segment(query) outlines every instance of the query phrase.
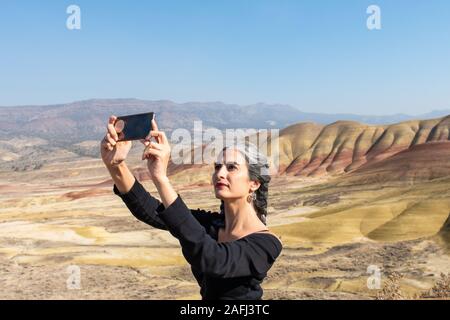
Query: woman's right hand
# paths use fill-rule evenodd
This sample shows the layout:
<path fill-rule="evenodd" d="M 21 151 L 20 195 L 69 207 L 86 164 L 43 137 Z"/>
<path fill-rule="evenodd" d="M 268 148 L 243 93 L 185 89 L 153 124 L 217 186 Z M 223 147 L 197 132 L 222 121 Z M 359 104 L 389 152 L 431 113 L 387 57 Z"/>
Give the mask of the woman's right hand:
<path fill-rule="evenodd" d="M 131 141 L 126 141 L 118 142 L 118 135 L 114 127 L 114 124 L 117 118 L 114 116 L 110 116 L 107 127 L 107 132 L 101 143 L 101 157 L 107 168 L 113 168 L 121 164 L 126 158 L 130 150 L 132 145 Z"/>

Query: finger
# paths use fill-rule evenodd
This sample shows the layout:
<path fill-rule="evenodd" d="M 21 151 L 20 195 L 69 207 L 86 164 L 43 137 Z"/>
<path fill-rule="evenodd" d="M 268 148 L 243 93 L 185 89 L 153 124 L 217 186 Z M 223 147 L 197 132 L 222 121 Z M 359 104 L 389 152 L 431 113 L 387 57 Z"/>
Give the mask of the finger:
<path fill-rule="evenodd" d="M 106 140 L 113 146 L 117 145 L 116 144 L 116 140 L 113 139 L 109 133 L 106 135 Z"/>
<path fill-rule="evenodd" d="M 107 127 L 108 132 L 115 141 L 119 140 L 118 139 L 118 136 L 114 126 L 115 120 L 116 122 L 117 117 L 113 116 L 112 115 L 109 119 L 109 121 Z"/>
<path fill-rule="evenodd" d="M 161 131 L 161 135 L 163 144 L 168 144 L 168 140 L 166 135 L 164 131 Z"/>
<path fill-rule="evenodd" d="M 152 146 L 151 147 L 157 150 L 162 150 L 162 148 L 163 148 L 161 144 L 153 142 L 148 143 Z"/>
<path fill-rule="evenodd" d="M 148 148 L 144 151 L 143 158 L 143 159 L 147 159 L 151 156 L 160 157 L 161 155 L 161 151 L 159 150 L 154 149 L 150 148 Z"/>
<path fill-rule="evenodd" d="M 158 126 L 155 119 L 152 119 L 152 128 L 153 130 L 151 131 L 155 131 L 158 132 L 159 131 Z M 159 137 L 156 138 L 156 139 L 159 144 L 161 142 Z"/>
<path fill-rule="evenodd" d="M 155 131 L 156 131 L 160 130 L 158 128 L 158 126 L 155 119 L 152 119 L 151 121 L 152 125 L 152 129 Z"/>
<path fill-rule="evenodd" d="M 109 124 L 114 124 L 117 119 L 117 117 L 113 115 L 112 114 L 109 118 Z"/>
<path fill-rule="evenodd" d="M 146 141 L 150 142 L 152 137 L 154 137 L 156 142 L 160 142 L 158 141 L 158 137 L 159 135 L 157 131 L 152 130 L 145 139 Z"/>
<path fill-rule="evenodd" d="M 106 136 L 102 141 L 101 146 L 103 147 L 101 148 L 108 149 L 109 149 L 108 144 L 109 144 L 106 139 Z"/>
<path fill-rule="evenodd" d="M 109 141 L 107 136 L 105 135 L 101 142 L 102 147 L 106 149 L 108 149 L 108 147 Z"/>
<path fill-rule="evenodd" d="M 154 156 L 158 158 L 161 156 L 161 151 L 159 150 L 148 148 L 150 149 L 146 149 L 148 150 L 144 152 L 144 154 L 145 158 L 149 158 L 150 156 Z"/>
<path fill-rule="evenodd" d="M 143 145 L 144 143 L 144 146 L 148 146 L 150 143 L 150 142 L 144 139 L 140 139 L 140 141 Z"/>
<path fill-rule="evenodd" d="M 166 144 L 167 142 L 167 138 L 164 132 L 163 131 L 159 131 L 151 130 L 147 140 L 150 140 L 149 137 L 156 137 L 159 144 Z"/>
<path fill-rule="evenodd" d="M 119 139 L 118 135 L 115 129 L 112 125 L 108 125 L 108 133 L 113 140 L 117 142 Z"/>

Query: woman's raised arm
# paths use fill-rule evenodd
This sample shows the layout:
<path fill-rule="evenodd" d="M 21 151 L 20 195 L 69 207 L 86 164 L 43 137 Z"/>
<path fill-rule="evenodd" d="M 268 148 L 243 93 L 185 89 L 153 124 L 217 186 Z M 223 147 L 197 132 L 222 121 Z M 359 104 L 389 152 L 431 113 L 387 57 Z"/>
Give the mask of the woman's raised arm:
<path fill-rule="evenodd" d="M 106 134 L 101 143 L 101 157 L 113 180 L 118 189 L 122 193 L 127 193 L 132 187 L 135 181 L 135 179 L 133 175 L 126 165 L 125 160 L 130 150 L 132 145 L 131 141 L 122 142 L 118 142 L 118 136 L 114 126 L 114 124 L 117 118 L 115 116 L 111 116 L 108 121 Z"/>
<path fill-rule="evenodd" d="M 164 132 L 158 130 L 157 122 L 153 119 L 152 124 L 153 129 L 150 134 L 145 143 L 146 147 L 143 154 L 142 158 L 148 160 L 147 164 L 151 178 L 157 189 L 165 208 L 169 207 L 176 199 L 178 195 L 172 186 L 167 176 L 167 169 L 171 153 L 171 148 L 168 140 Z M 157 142 L 150 141 L 151 137 L 155 138 Z"/>

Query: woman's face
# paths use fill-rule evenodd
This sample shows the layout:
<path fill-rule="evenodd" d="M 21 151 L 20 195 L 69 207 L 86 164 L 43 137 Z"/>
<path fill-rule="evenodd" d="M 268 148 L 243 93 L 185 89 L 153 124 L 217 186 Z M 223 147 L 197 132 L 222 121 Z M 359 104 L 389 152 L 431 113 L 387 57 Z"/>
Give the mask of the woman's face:
<path fill-rule="evenodd" d="M 216 198 L 223 200 L 247 197 L 250 192 L 255 190 L 259 187 L 259 183 L 249 179 L 249 173 L 245 158 L 238 150 L 229 148 L 221 153 L 214 165 L 214 172 L 212 178 Z"/>

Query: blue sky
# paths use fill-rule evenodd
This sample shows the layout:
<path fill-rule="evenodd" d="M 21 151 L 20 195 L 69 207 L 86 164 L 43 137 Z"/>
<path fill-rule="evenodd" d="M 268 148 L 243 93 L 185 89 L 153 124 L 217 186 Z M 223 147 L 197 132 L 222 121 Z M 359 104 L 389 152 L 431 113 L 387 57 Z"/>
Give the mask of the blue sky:
<path fill-rule="evenodd" d="M 0 105 L 49 104 L 94 98 L 136 98 L 154 100 L 167 99 L 177 102 L 200 101 L 221 101 L 229 103 L 248 104 L 260 102 L 289 104 L 310 112 L 372 114 L 392 114 L 397 113 L 420 114 L 434 109 L 450 109 L 450 0 L 417 1 L 313 0 L 196 0 L 185 1 L 61 0 L 2 0 L 0 4 Z M 367 7 L 374 3 L 381 8 L 382 30 L 369 31 L 366 27 Z M 81 9 L 81 30 L 66 29 L 66 7 L 76 3 Z"/>

